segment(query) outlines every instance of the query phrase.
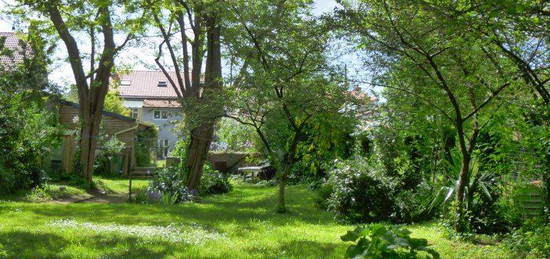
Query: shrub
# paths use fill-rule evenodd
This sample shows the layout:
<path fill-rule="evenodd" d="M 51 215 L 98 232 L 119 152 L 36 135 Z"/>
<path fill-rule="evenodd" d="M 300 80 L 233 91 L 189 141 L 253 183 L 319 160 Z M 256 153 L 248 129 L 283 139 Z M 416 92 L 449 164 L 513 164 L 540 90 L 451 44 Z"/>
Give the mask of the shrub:
<path fill-rule="evenodd" d="M 147 195 L 147 199 L 150 201 L 157 201 L 166 200 L 169 198 L 162 198 L 165 197 L 171 197 L 168 199 L 174 202 L 172 203 L 179 203 L 192 200 L 196 197 L 190 192 L 189 192 L 185 184 L 185 176 L 184 172 L 176 167 L 170 167 L 168 168 L 163 168 L 155 171 L 155 175 L 153 179 L 146 189 Z"/>
<path fill-rule="evenodd" d="M 428 243 L 426 239 L 411 238 L 408 230 L 395 226 L 388 226 L 381 224 L 370 225 L 359 227 L 352 231 L 348 231 L 347 234 L 340 238 L 344 241 L 356 242 L 356 244 L 349 246 L 346 252 L 346 257 L 351 258 L 417 258 L 418 252 L 424 252 L 433 258 L 439 258 L 439 254 L 434 250 L 428 247 Z"/>
<path fill-rule="evenodd" d="M 138 130 L 135 145 L 135 152 L 136 162 L 137 166 L 148 166 L 153 164 L 152 160 L 153 152 L 153 147 L 155 147 L 158 134 L 158 130 L 154 124 L 147 124 L 148 128 Z"/>
<path fill-rule="evenodd" d="M 169 167 L 157 170 L 153 179 L 146 189 L 146 196 L 148 201 L 156 201 L 165 204 L 172 204 L 196 200 L 198 197 L 187 189 L 185 181 L 186 175 L 184 171 L 177 167 Z M 232 187 L 227 176 L 216 170 L 213 170 L 209 165 L 205 165 L 199 188 L 199 193 L 203 195 L 225 193 L 231 191 Z M 139 200 L 143 200 L 142 196 Z"/>
<path fill-rule="evenodd" d="M 375 166 L 370 165 L 366 159 L 356 158 L 352 160 L 335 162 L 335 168 L 328 173 L 328 179 L 317 188 L 317 194 L 316 203 L 322 208 L 334 213 L 337 220 L 346 222 L 357 223 L 373 222 L 379 220 L 388 220 L 396 223 L 413 222 L 429 218 L 431 214 L 424 214 L 426 203 L 431 197 L 430 193 L 432 189 L 429 185 L 423 182 L 416 185 L 415 189 L 411 189 L 405 186 L 401 176 L 389 176 L 385 168 L 377 161 L 372 161 Z"/>
<path fill-rule="evenodd" d="M 116 172 L 113 171 L 113 167 L 115 167 L 115 165 L 119 165 L 119 170 L 123 161 L 121 155 L 120 155 L 126 145 L 114 136 L 108 137 L 108 136 L 100 140 L 101 146 L 95 161 L 94 166 L 94 173 L 98 175 L 114 175 L 115 173 L 119 173 L 122 171 Z"/>
<path fill-rule="evenodd" d="M 25 95 L 18 93 L 11 93 L 4 88 L 4 82 L 0 81 L 0 152 L 2 155 L 0 158 L 0 193 L 13 193 L 20 190 L 27 190 L 43 183 L 46 179 L 46 174 L 45 169 L 48 165 L 51 149 L 55 147 L 59 142 L 58 134 L 59 130 L 56 125 L 57 120 L 53 114 L 45 110 L 45 105 L 37 100 L 28 100 Z"/>
<path fill-rule="evenodd" d="M 203 169 L 203 173 L 200 184 L 199 189 L 200 194 L 206 195 L 207 194 L 218 194 L 230 192 L 232 190 L 232 186 L 229 180 L 228 175 L 223 174 L 220 172 L 211 168 L 210 164 L 205 164 Z"/>
<path fill-rule="evenodd" d="M 542 223 L 540 220 L 529 220 L 520 228 L 512 232 L 510 236 L 505 240 L 505 244 L 522 258 L 550 258 L 550 225 Z"/>
<path fill-rule="evenodd" d="M 382 219 L 388 219 L 393 211 L 393 202 L 391 198 L 391 190 L 387 179 L 375 174 L 368 166 L 365 160 L 352 160 L 343 162 L 337 162 L 336 168 L 329 173 L 329 178 L 320 188 L 320 205 L 329 211 L 334 213 L 337 220 L 349 222 L 369 222 Z"/>

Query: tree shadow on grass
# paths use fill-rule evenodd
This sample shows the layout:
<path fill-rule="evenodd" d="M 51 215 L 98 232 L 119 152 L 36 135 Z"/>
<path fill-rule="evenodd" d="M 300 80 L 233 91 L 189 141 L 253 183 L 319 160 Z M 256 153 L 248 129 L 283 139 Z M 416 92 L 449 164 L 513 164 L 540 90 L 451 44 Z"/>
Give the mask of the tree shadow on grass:
<path fill-rule="evenodd" d="M 99 256 L 110 258 L 162 258 L 173 254 L 175 248 L 173 243 L 157 240 L 146 243 L 136 237 L 124 237 L 117 235 L 96 235 L 88 237 L 77 238 L 71 242 L 59 235 L 48 233 L 37 233 L 22 231 L 12 231 L 8 232 L 0 233 L 0 258 L 88 258 L 95 258 Z M 178 248 L 183 249 L 186 247 L 179 244 Z M 69 250 L 70 255 L 65 255 L 66 249 Z M 75 248 L 68 248 L 74 244 Z"/>
<path fill-rule="evenodd" d="M 247 249 L 251 256 L 259 258 L 298 258 L 339 258 L 345 252 L 345 244 L 338 245 L 333 243 L 328 243 L 304 240 L 294 240 L 296 241 L 283 242 L 277 247 L 267 249 L 263 247 L 254 247 Z"/>
<path fill-rule="evenodd" d="M 289 187 L 287 197 L 289 213 L 285 214 L 278 214 L 274 212 L 277 197 L 275 188 L 267 188 L 263 186 L 239 186 L 233 193 L 208 197 L 200 203 L 185 204 L 174 206 L 164 206 L 157 204 L 98 204 L 94 203 L 62 205 L 54 204 L 42 204 L 38 206 L 30 203 L 22 208 L 27 212 L 32 212 L 31 216 L 46 223 L 58 219 L 71 219 L 80 222 L 92 222 L 100 224 L 147 225 L 166 226 L 171 224 L 182 225 L 188 225 L 194 222 L 216 232 L 225 233 L 227 224 L 237 224 L 239 228 L 231 228 L 231 235 L 246 236 L 260 228 L 264 228 L 263 223 L 275 227 L 293 225 L 331 225 L 335 224 L 330 214 L 315 208 L 311 191 L 306 188 L 294 186 Z"/>
<path fill-rule="evenodd" d="M 35 233 L 20 231 L 12 231 L 10 232 L 0 233 L 0 257 L 5 256 L 8 258 L 71 258 L 67 256 L 63 257 L 58 255 L 57 252 L 60 248 L 65 246 L 69 243 L 65 239 L 55 234 L 43 233 Z"/>
<path fill-rule="evenodd" d="M 162 241 L 152 241 L 144 243 L 141 239 L 134 237 L 123 237 L 114 236 L 98 235 L 91 238 L 94 249 L 99 249 L 107 252 L 102 254 L 102 257 L 109 258 L 162 258 L 173 254 L 176 249 L 173 243 Z M 183 248 L 180 243 L 177 248 Z M 120 246 L 120 250 L 116 248 Z"/>

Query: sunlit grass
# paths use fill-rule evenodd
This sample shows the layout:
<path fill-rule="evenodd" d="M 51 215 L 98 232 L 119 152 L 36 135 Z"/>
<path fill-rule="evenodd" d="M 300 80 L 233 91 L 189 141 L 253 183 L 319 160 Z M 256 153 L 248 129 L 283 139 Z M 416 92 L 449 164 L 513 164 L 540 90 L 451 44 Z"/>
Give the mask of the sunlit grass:
<path fill-rule="evenodd" d="M 238 185 L 231 193 L 206 197 L 200 203 L 186 204 L 169 207 L 158 205 L 130 204 L 105 204 L 83 203 L 65 205 L 12 202 L 0 202 L 0 257 L 25 258 L 96 258 L 100 257 L 131 258 L 342 258 L 348 244 L 341 241 L 340 236 L 354 227 L 335 223 L 331 215 L 314 207 L 312 191 L 304 186 L 289 186 L 288 191 L 289 214 L 274 214 L 276 188 L 251 185 Z M 502 258 L 506 256 L 505 250 L 498 246 L 482 246 L 446 240 L 437 224 L 422 224 L 409 227 L 415 237 L 425 237 L 444 258 Z M 176 236 L 183 235 L 180 243 L 157 235 L 159 229 L 175 227 L 171 233 Z M 116 190 L 123 190 L 122 180 L 110 179 L 100 179 Z M 185 241 L 185 233 L 190 233 L 202 241 L 194 243 Z M 52 224 L 61 220 L 69 223 L 64 226 Z M 208 238 L 209 235 L 219 236 L 224 238 Z M 153 234 L 147 235 L 149 229 Z"/>
<path fill-rule="evenodd" d="M 107 192 L 114 193 L 128 193 L 129 179 L 125 178 L 117 177 L 97 177 L 93 180 L 98 188 L 103 189 Z M 132 181 L 132 189 L 135 190 L 144 189 L 150 181 L 148 179 L 140 178 L 133 178 Z"/>

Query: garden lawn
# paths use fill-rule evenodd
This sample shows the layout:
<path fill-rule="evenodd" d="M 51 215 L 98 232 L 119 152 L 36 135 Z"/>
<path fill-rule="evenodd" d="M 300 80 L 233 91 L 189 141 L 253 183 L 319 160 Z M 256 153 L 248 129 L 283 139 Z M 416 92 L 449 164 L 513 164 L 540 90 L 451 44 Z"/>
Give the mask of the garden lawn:
<path fill-rule="evenodd" d="M 117 258 L 327 258 L 342 258 L 349 243 L 342 242 L 339 237 L 354 227 L 339 225 L 333 221 L 330 214 L 315 208 L 312 191 L 304 186 L 292 186 L 288 188 L 287 200 L 290 213 L 283 215 L 274 213 L 276 187 L 249 185 L 239 185 L 229 194 L 206 197 L 201 203 L 187 204 L 166 207 L 161 205 L 77 203 L 66 205 L 49 203 L 45 204 L 4 201 L 0 202 L 0 258 L 96 258 L 100 257 Z M 435 223 L 409 226 L 415 237 L 426 237 L 443 258 L 506 258 L 507 252 L 499 246 L 482 246 L 446 240 Z"/>

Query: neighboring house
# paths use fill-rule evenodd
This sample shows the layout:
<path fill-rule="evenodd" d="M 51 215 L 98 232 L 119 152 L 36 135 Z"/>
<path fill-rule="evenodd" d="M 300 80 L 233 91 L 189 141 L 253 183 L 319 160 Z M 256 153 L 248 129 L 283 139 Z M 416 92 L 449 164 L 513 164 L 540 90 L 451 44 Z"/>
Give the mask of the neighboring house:
<path fill-rule="evenodd" d="M 3 66 L 5 70 L 10 70 L 15 68 L 19 64 L 26 58 L 32 58 L 32 52 L 28 46 L 13 32 L 0 32 L 0 65 Z"/>
<path fill-rule="evenodd" d="M 127 174 L 136 166 L 135 153 L 135 143 L 137 132 L 148 127 L 148 126 L 138 123 L 135 119 L 115 113 L 104 111 L 102 115 L 101 130 L 102 137 L 115 137 L 124 144 L 124 148 L 121 154 L 124 158 L 120 168 L 115 168 L 115 170 L 120 170 L 122 174 Z M 76 149 L 76 142 L 77 132 L 79 121 L 79 104 L 62 100 L 57 103 L 57 111 L 60 124 L 66 129 L 63 135 L 63 144 L 61 150 L 61 155 L 59 159 L 61 166 L 66 172 L 72 172 L 73 168 Z M 101 144 L 98 144 L 98 152 L 102 149 Z"/>
<path fill-rule="evenodd" d="M 159 131 L 157 143 L 157 149 L 158 159 L 165 159 L 173 149 L 178 139 L 178 134 L 175 129 L 176 123 L 182 120 L 181 104 L 178 101 L 177 95 L 165 76 L 161 71 L 132 71 L 127 74 L 120 75 L 118 79 L 120 83 L 118 89 L 125 106 L 132 111 L 131 116 L 139 121 L 152 123 L 157 126 Z"/>

